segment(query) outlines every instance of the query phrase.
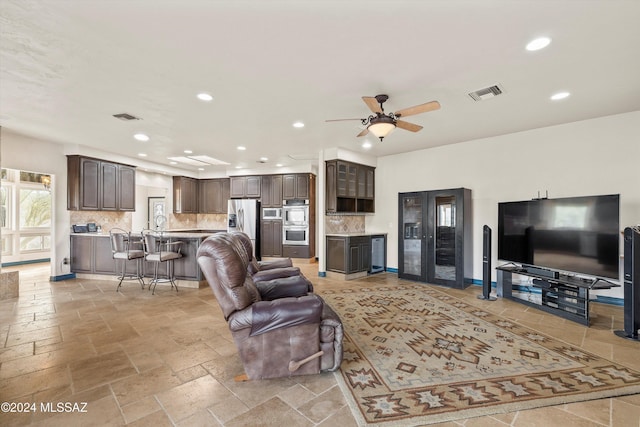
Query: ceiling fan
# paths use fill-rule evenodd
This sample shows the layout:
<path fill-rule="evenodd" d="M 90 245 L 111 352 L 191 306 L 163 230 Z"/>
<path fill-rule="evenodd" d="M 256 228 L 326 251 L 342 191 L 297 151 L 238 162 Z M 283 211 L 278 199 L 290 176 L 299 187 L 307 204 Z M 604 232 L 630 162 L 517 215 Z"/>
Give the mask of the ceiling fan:
<path fill-rule="evenodd" d="M 367 127 L 356 136 L 358 137 L 363 136 L 370 132 L 381 140 L 397 127 L 406 130 L 413 132 L 419 132 L 423 127 L 400 119 L 400 118 L 436 110 L 440 108 L 439 102 L 433 101 L 407 108 L 391 113 L 384 113 L 383 103 L 389 99 L 388 95 L 381 94 L 374 97 L 364 96 L 362 98 L 365 103 L 369 108 L 375 114 L 363 119 L 345 119 L 325 120 L 328 122 L 350 120 L 360 120 L 362 124 Z"/>

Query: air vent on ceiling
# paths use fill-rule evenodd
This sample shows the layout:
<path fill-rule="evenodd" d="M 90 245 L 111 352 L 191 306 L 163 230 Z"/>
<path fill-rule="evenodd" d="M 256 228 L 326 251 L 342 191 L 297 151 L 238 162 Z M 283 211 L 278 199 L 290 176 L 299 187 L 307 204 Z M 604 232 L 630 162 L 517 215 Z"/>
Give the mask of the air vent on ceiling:
<path fill-rule="evenodd" d="M 140 118 L 139 118 L 127 113 L 121 113 L 119 114 L 114 114 L 113 117 L 117 118 L 124 121 L 140 120 Z"/>
<path fill-rule="evenodd" d="M 492 86 L 474 91 L 474 92 L 469 93 L 469 96 L 476 101 L 480 101 L 489 99 L 497 96 L 503 93 L 503 88 L 497 84 Z"/>

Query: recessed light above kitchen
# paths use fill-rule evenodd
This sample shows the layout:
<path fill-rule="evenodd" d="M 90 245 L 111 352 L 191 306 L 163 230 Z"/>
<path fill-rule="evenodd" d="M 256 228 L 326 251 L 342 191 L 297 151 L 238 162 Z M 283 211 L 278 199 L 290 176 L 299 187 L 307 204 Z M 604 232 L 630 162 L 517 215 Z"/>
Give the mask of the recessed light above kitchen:
<path fill-rule="evenodd" d="M 559 92 L 554 94 L 549 98 L 554 101 L 565 99 L 570 96 L 570 93 L 565 91 L 563 92 Z"/>
<path fill-rule="evenodd" d="M 243 146 L 239 146 L 238 145 L 237 150 L 241 151 L 245 151 L 246 149 L 247 148 Z"/>
<path fill-rule="evenodd" d="M 197 98 L 202 101 L 207 102 L 209 102 L 213 100 L 213 96 L 207 93 L 203 93 L 205 92 L 197 94 Z"/>
<path fill-rule="evenodd" d="M 529 42 L 526 46 L 526 50 L 531 51 L 536 51 L 542 49 L 546 47 L 550 44 L 551 40 L 550 38 L 546 37 L 539 37 Z"/>
<path fill-rule="evenodd" d="M 194 152 L 191 150 L 184 150 L 184 153 L 187 154 L 191 154 Z"/>
<path fill-rule="evenodd" d="M 362 145 L 362 148 L 368 149 L 372 147 L 372 145 L 369 141 L 365 141 Z"/>
<path fill-rule="evenodd" d="M 293 125 L 294 128 L 303 128 L 305 126 L 303 122 L 297 121 L 298 122 L 294 122 Z"/>
<path fill-rule="evenodd" d="M 149 141 L 149 136 L 143 133 L 137 133 L 133 135 L 136 140 L 144 142 Z"/>
<path fill-rule="evenodd" d="M 138 156 L 143 157 L 147 157 L 147 154 L 145 153 L 138 153 Z"/>

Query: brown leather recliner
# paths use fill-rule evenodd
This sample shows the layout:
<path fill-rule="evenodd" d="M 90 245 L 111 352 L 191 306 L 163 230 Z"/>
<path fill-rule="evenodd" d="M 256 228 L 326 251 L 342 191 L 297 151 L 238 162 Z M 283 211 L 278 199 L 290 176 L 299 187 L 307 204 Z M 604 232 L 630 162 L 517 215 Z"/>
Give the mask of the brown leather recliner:
<path fill-rule="evenodd" d="M 342 345 L 343 333 L 342 324 L 336 313 L 317 294 L 283 297 L 266 302 L 248 273 L 246 256 L 237 239 L 228 233 L 217 233 L 204 241 L 198 249 L 197 259 L 203 273 L 213 291 L 227 321 L 249 380 L 311 374 L 336 370 L 341 364 L 343 352 Z"/>

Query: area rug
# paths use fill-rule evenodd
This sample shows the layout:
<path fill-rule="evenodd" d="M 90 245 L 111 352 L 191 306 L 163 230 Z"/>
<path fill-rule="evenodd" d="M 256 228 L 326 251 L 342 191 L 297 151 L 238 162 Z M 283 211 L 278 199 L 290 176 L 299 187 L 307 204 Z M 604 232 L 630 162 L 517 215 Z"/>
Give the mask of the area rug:
<path fill-rule="evenodd" d="M 600 398 L 640 393 L 640 373 L 485 311 L 428 286 L 411 284 L 404 286 L 391 286 L 369 289 L 323 291 L 322 296 L 342 318 L 345 330 L 343 363 L 336 376 L 360 425 L 381 426 L 406 426 L 427 424 Z"/>

